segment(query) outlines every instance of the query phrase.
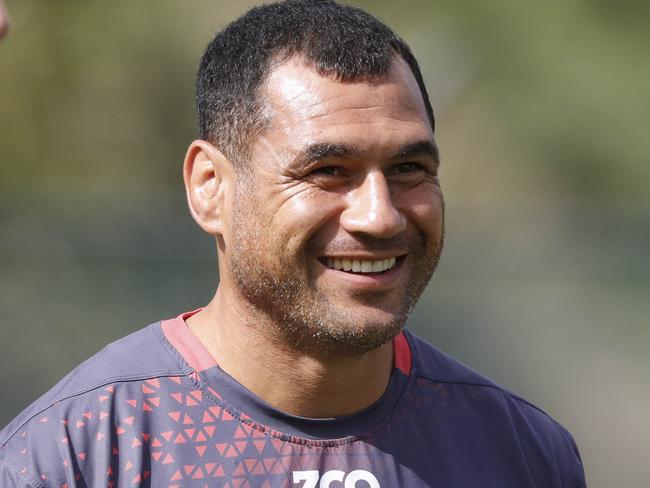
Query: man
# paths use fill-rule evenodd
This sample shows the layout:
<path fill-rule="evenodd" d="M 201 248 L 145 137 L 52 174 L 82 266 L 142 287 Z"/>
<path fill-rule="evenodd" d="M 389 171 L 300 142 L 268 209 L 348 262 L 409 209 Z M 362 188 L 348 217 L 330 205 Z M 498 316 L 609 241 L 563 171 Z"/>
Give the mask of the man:
<path fill-rule="evenodd" d="M 581 487 L 586 485 L 578 452 L 568 432 L 537 408 L 438 351 L 402 327 L 435 268 L 443 245 L 443 201 L 437 174 L 439 162 L 434 136 L 434 117 L 416 60 L 404 42 L 368 13 L 326 0 L 291 1 L 254 9 L 219 33 L 206 49 L 198 72 L 197 97 L 201 138 L 189 146 L 183 167 L 190 212 L 202 229 L 215 237 L 221 282 L 212 301 L 204 308 L 151 326 L 114 343 L 83 364 L 0 433 L 0 486 L 109 486 L 346 487 Z"/>

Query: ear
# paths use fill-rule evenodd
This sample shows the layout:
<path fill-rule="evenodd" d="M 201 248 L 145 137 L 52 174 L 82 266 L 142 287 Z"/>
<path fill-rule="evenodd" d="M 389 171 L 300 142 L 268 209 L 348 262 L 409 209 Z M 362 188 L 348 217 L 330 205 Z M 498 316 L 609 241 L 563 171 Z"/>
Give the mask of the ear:
<path fill-rule="evenodd" d="M 230 212 L 231 193 L 234 188 L 234 169 L 231 162 L 214 146 L 205 140 L 195 140 L 190 144 L 184 160 L 183 173 L 187 199 L 191 215 L 200 227 L 206 232 L 214 236 L 223 235 L 227 230 L 227 224 Z"/>

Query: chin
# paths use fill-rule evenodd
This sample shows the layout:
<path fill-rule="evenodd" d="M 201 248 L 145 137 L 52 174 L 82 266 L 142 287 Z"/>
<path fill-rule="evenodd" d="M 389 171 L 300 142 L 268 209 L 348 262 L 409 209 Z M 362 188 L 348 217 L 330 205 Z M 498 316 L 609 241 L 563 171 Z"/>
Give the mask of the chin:
<path fill-rule="evenodd" d="M 355 324 L 355 319 L 342 322 L 335 321 L 321 322 L 317 328 L 309 327 L 309 337 L 304 338 L 311 348 L 333 355 L 347 356 L 363 354 L 375 349 L 389 342 L 402 331 L 405 321 L 402 316 L 393 316 L 387 317 L 383 313 L 381 318 L 375 317 L 368 317 L 361 322 Z"/>

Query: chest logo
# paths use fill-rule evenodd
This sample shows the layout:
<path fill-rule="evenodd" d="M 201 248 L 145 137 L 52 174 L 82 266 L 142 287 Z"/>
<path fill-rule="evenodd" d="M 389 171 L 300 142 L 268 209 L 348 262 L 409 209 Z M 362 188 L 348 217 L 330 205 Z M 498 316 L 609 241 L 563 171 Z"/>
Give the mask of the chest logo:
<path fill-rule="evenodd" d="M 331 470 L 321 473 L 316 470 L 308 470 L 304 471 L 293 471 L 293 485 L 303 483 L 299 488 L 333 488 L 332 483 L 336 482 L 343 483 L 343 488 L 381 488 L 377 479 L 371 472 L 364 470 L 356 470 L 346 473 L 340 470 Z M 361 480 L 366 483 L 358 484 Z"/>

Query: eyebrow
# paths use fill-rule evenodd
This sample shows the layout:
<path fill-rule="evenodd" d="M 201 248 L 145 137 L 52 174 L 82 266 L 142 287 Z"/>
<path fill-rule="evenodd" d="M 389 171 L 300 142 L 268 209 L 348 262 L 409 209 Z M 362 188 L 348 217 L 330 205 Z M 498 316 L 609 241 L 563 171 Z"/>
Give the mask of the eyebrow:
<path fill-rule="evenodd" d="M 408 143 L 400 147 L 398 151 L 394 154 L 393 159 L 405 159 L 420 156 L 427 156 L 431 158 L 437 166 L 440 164 L 440 159 L 439 150 L 436 144 L 429 140 L 423 140 L 412 143 Z"/>
<path fill-rule="evenodd" d="M 305 167 L 313 163 L 324 159 L 336 157 L 347 157 L 358 152 L 355 147 L 340 143 L 316 143 L 307 147 L 299 152 L 291 163 L 291 167 L 294 168 Z"/>
<path fill-rule="evenodd" d="M 362 152 L 356 147 L 341 143 L 314 143 L 299 152 L 290 164 L 290 168 L 295 169 L 308 166 L 315 162 L 330 158 L 349 158 Z M 387 158 L 393 160 L 411 158 L 419 156 L 427 156 L 433 159 L 434 163 L 438 165 L 440 163 L 438 146 L 430 140 L 422 140 L 401 145 L 397 150 Z"/>

